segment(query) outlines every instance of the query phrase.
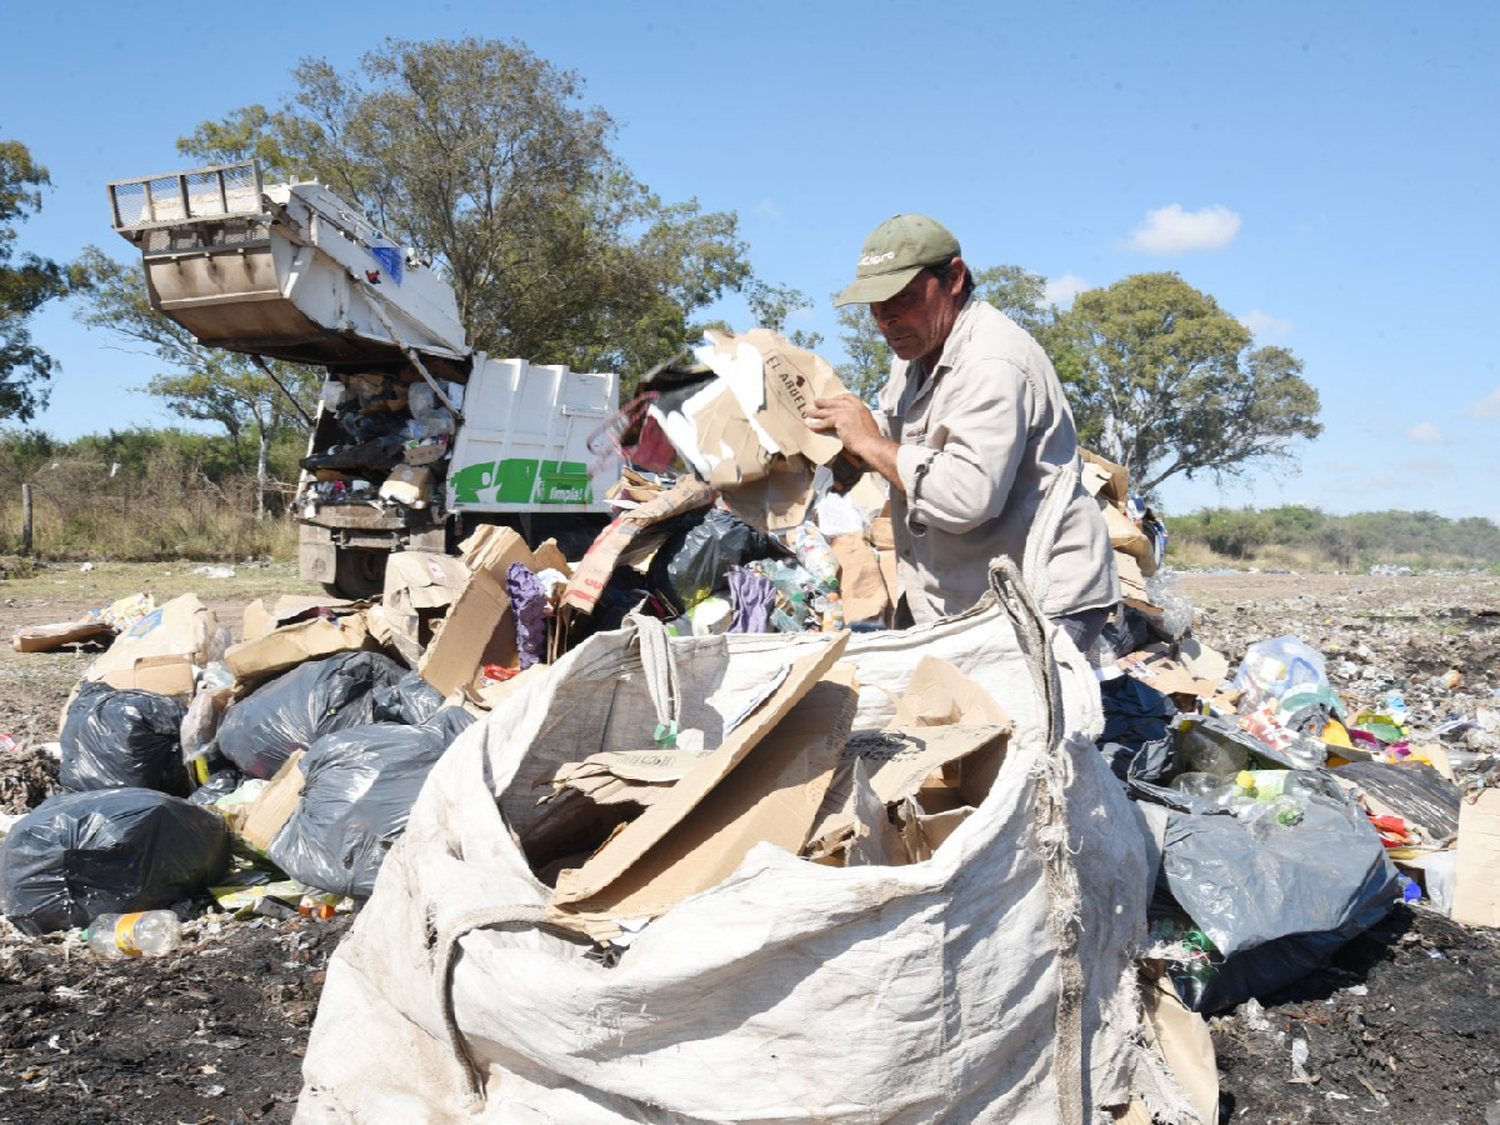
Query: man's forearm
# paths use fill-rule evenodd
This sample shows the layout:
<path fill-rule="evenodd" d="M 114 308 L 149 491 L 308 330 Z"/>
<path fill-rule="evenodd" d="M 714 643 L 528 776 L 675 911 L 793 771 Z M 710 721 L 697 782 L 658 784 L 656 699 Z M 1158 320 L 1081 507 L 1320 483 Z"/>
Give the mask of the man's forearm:
<path fill-rule="evenodd" d="M 904 495 L 906 490 L 900 478 L 897 465 L 897 455 L 901 445 L 897 442 L 879 435 L 863 439 L 857 448 L 849 449 L 872 471 L 879 473 L 896 489 Z"/>

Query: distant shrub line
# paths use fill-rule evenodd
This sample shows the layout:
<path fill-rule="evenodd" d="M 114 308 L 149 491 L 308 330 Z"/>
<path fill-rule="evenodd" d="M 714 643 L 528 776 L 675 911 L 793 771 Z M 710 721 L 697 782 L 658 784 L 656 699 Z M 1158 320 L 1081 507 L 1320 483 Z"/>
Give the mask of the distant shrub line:
<path fill-rule="evenodd" d="M 1255 565 L 1293 565 L 1305 569 L 1365 570 L 1380 564 L 1410 565 L 1415 569 L 1487 569 L 1500 567 L 1500 525 L 1480 516 L 1452 520 L 1432 512 L 1387 510 L 1338 516 L 1300 505 L 1261 510 L 1249 508 L 1206 508 L 1167 519 L 1172 538 L 1168 549 L 1180 565 L 1208 564 L 1216 560 Z"/>

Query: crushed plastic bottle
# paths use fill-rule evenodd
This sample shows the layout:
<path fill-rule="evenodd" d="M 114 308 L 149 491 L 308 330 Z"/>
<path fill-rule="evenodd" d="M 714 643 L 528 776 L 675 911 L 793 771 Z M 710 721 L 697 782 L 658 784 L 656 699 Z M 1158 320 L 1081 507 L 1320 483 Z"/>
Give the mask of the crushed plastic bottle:
<path fill-rule="evenodd" d="M 83 932 L 82 936 L 94 954 L 104 959 L 119 960 L 142 956 L 162 956 L 177 948 L 181 940 L 181 925 L 174 912 L 160 909 L 122 914 L 109 913 L 97 916 Z"/>
<path fill-rule="evenodd" d="M 1175 571 L 1161 570 L 1146 580 L 1147 601 L 1162 610 L 1160 628 L 1174 641 L 1181 640 L 1191 627 L 1194 614 L 1193 606 L 1187 597 L 1178 591 L 1178 577 Z"/>
<path fill-rule="evenodd" d="M 820 531 L 812 523 L 804 523 L 788 531 L 788 541 L 803 567 L 809 572 L 820 587 L 827 591 L 836 591 L 839 587 L 839 565 L 831 547 Z"/>

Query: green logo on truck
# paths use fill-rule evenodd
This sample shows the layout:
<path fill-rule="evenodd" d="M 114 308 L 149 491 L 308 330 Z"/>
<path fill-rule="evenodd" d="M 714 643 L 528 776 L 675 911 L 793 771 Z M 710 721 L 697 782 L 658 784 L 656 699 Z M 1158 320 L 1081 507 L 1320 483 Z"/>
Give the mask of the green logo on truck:
<path fill-rule="evenodd" d="M 564 504 L 588 504 L 593 501 L 586 463 L 512 458 L 470 465 L 449 474 L 456 505 L 490 503 L 529 505 Z"/>

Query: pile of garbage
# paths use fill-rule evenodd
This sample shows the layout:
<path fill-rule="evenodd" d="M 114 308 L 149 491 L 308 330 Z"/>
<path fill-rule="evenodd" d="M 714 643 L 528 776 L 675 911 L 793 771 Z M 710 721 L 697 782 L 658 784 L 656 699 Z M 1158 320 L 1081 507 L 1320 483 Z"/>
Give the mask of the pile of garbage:
<path fill-rule="evenodd" d="M 1327 961 L 1337 947 L 1375 923 L 1396 901 L 1418 902 L 1466 924 L 1500 926 L 1500 885 L 1493 873 L 1500 850 L 1500 757 L 1460 746 L 1467 724 L 1447 723 L 1419 736 L 1398 691 L 1370 700 L 1342 696 L 1330 680 L 1324 655 L 1291 634 L 1251 644 L 1232 676 L 1223 657 L 1197 643 L 1189 632 L 1173 640 L 1154 619 L 1128 605 L 1100 642 L 1101 693 L 1108 721 L 1100 748 L 1130 795 L 1146 810 L 1162 841 L 1162 869 L 1150 914 L 1154 949 L 1188 1006 L 1209 1013 L 1274 992 Z"/>
<path fill-rule="evenodd" d="M 464 384 L 448 381 L 435 386 L 379 372 L 340 375 L 326 380 L 320 394 L 323 410 L 318 445 L 321 450 L 300 460 L 301 468 L 312 475 L 314 481 L 302 492 L 302 503 L 314 514 L 319 506 L 349 504 L 393 505 L 420 510 L 432 504 L 443 477 L 440 463 L 447 458 L 457 425 L 455 412 L 462 409 Z"/>

